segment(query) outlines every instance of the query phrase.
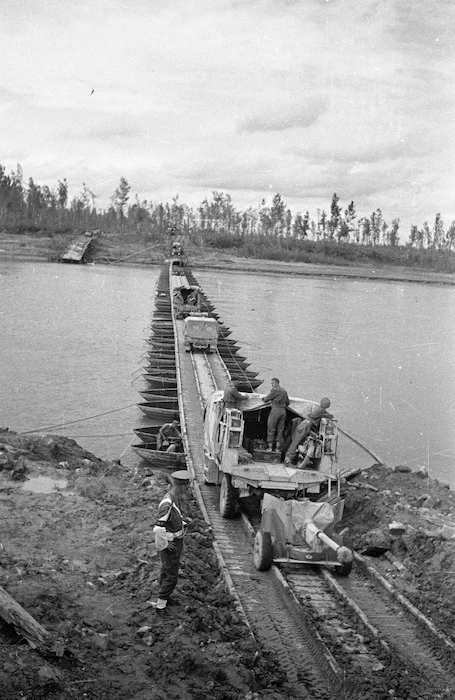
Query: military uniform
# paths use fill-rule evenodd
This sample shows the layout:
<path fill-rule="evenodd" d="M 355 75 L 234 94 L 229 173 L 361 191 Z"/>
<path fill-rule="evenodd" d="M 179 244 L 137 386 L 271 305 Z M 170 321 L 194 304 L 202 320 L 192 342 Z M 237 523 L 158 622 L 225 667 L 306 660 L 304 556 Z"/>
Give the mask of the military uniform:
<path fill-rule="evenodd" d="M 262 402 L 271 402 L 271 410 L 268 417 L 267 424 L 267 442 L 270 449 L 276 436 L 276 444 L 277 450 L 282 445 L 283 439 L 283 434 L 286 415 L 286 408 L 289 404 L 289 398 L 287 392 L 279 385 L 274 387 L 268 395 L 262 399 Z"/>
<path fill-rule="evenodd" d="M 235 385 L 229 385 L 224 391 L 223 399 L 226 407 L 233 408 L 237 406 L 238 402 L 244 399 L 243 395 L 238 390 Z"/>
<path fill-rule="evenodd" d="M 181 511 L 172 494 L 172 487 L 159 504 L 156 524 L 154 528 L 156 549 L 160 552 L 161 568 L 158 581 L 159 587 L 157 602 L 153 604 L 158 610 L 166 607 L 168 600 L 175 588 L 178 580 L 179 566 L 183 548 L 185 525 Z M 189 484 L 191 474 L 185 470 L 180 470 L 172 474 L 173 485 L 180 485 Z"/>
<path fill-rule="evenodd" d="M 290 463 L 295 459 L 298 446 L 303 443 L 310 433 L 312 431 L 316 432 L 319 428 L 321 418 L 332 419 L 335 417 L 325 409 L 330 406 L 330 400 L 324 397 L 321 401 L 320 405 L 313 411 L 307 415 L 306 419 L 302 420 L 293 433 L 291 443 L 286 453 L 285 462 Z"/>

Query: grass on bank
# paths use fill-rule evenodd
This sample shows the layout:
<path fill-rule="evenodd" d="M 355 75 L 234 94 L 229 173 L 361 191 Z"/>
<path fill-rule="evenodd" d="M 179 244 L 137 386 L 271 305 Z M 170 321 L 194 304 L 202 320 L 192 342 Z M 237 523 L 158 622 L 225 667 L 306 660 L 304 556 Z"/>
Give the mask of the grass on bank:
<path fill-rule="evenodd" d="M 326 240 L 315 241 L 306 239 L 284 238 L 275 236 L 253 235 L 243 236 L 195 230 L 179 238 L 183 241 L 185 253 L 194 258 L 222 253 L 236 257 L 261 259 L 271 261 L 344 266 L 387 266 L 448 273 L 455 273 L 455 253 L 431 248 L 414 248 L 408 244 L 403 246 L 367 245 Z M 137 262 L 149 262 L 160 261 L 169 254 L 171 237 L 151 231 L 133 231 L 124 229 L 103 232 L 94 246 L 92 255 L 95 260 L 113 262 L 131 256 Z M 13 232 L 0 231 L 0 247 L 5 250 L 14 249 L 26 253 L 28 249 L 42 254 L 47 250 L 49 259 L 58 259 L 74 236 L 82 231 L 72 229 L 44 229 Z"/>

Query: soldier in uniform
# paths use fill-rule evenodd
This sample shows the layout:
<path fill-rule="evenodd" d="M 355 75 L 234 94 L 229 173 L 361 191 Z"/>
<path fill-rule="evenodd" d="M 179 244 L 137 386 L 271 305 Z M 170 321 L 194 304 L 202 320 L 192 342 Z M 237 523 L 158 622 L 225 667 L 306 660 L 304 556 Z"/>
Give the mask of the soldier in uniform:
<path fill-rule="evenodd" d="M 323 397 L 320 402 L 319 406 L 309 413 L 306 418 L 299 423 L 293 432 L 292 437 L 292 441 L 286 453 L 285 460 L 285 464 L 292 464 L 296 456 L 299 444 L 302 444 L 311 431 L 318 431 L 321 419 L 322 418 L 333 419 L 334 415 L 327 411 L 331 404 L 330 399 L 326 397 Z"/>
<path fill-rule="evenodd" d="M 244 394 L 237 389 L 237 382 L 234 380 L 230 380 L 227 385 L 224 391 L 223 399 L 226 407 L 231 408 L 237 407 L 238 403 L 247 397 L 247 394 Z"/>
<path fill-rule="evenodd" d="M 267 422 L 267 450 L 272 452 L 274 440 L 276 440 L 275 445 L 275 449 L 279 451 L 283 442 L 283 436 L 286 414 L 286 408 L 289 404 L 289 398 L 287 392 L 280 385 L 279 379 L 275 377 L 271 379 L 271 390 L 269 394 L 262 398 L 263 403 L 271 403 L 271 408 Z"/>
<path fill-rule="evenodd" d="M 161 451 L 171 452 L 178 451 L 181 443 L 182 437 L 179 429 L 180 425 L 178 420 L 174 420 L 170 423 L 165 423 L 160 429 L 157 436 L 157 449 Z"/>
<path fill-rule="evenodd" d="M 160 555 L 161 563 L 161 568 L 158 581 L 159 587 L 157 602 L 149 602 L 158 611 L 164 611 L 177 584 L 180 560 L 183 548 L 184 532 L 186 524 L 182 517 L 179 503 L 181 494 L 187 490 L 191 476 L 190 471 L 180 470 L 171 474 L 171 487 L 159 505 L 156 524 L 154 528 L 156 548 Z"/>

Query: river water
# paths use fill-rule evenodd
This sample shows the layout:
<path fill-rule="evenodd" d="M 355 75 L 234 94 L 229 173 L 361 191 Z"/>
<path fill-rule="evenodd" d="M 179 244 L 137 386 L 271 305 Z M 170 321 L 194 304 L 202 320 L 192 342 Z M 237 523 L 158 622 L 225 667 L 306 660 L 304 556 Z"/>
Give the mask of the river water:
<path fill-rule="evenodd" d="M 342 278 L 321 278 L 195 270 L 196 277 L 249 359 L 265 382 L 259 391 L 268 391 L 271 376 L 278 376 L 290 395 L 314 399 L 329 395 L 338 424 L 389 465 L 406 464 L 414 469 L 426 465 L 431 475 L 455 486 L 455 287 Z M 0 262 L 0 385 L 1 389 L 0 424 L 20 432 L 36 430 L 70 436 L 103 459 L 131 454 L 132 430 L 146 422 L 136 405 L 142 384 L 141 371 L 159 271 L 156 267 L 144 268 L 91 265 L 84 266 L 6 261 Z"/>

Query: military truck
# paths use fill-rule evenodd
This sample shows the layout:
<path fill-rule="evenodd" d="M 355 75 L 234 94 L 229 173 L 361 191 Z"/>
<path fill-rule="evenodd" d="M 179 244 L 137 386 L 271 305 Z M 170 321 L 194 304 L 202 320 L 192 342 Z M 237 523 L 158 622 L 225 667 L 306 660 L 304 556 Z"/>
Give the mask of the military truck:
<path fill-rule="evenodd" d="M 300 451 L 297 464 L 292 467 L 284 463 L 286 447 L 290 442 L 290 427 L 318 406 L 317 402 L 292 397 L 286 411 L 284 451 L 271 451 L 267 449 L 267 419 L 271 406 L 263 402 L 264 394 L 248 393 L 235 409 L 225 406 L 222 391 L 212 393 L 205 410 L 204 477 L 206 483 L 220 486 L 219 505 L 221 515 L 226 518 L 234 518 L 240 514 L 242 499 L 252 497 L 258 498 L 261 510 L 261 524 L 256 534 L 254 546 L 254 562 L 257 570 L 266 570 L 274 563 L 320 564 L 332 568 L 340 575 L 349 575 L 352 565 L 352 552 L 334 532 L 335 527 L 342 517 L 344 502 L 340 494 L 340 476 L 338 460 L 338 434 L 335 420 L 321 419 L 317 432 L 312 432 Z"/>

